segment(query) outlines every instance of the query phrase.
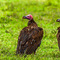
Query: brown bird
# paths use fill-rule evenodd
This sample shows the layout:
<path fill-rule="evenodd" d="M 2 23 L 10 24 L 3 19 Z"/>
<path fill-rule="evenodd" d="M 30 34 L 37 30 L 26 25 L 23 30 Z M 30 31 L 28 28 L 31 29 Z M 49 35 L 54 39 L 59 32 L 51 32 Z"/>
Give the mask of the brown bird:
<path fill-rule="evenodd" d="M 58 43 L 59 51 L 60 49 L 60 28 L 59 26 L 57 30 L 58 30 L 57 37 Z"/>
<path fill-rule="evenodd" d="M 55 21 L 60 22 L 60 19 L 58 19 Z"/>
<path fill-rule="evenodd" d="M 18 54 L 30 54 L 35 53 L 37 48 L 40 46 L 43 35 L 43 29 L 37 26 L 36 22 L 34 21 L 32 15 L 28 14 L 30 15 L 24 16 L 23 15 L 23 19 L 28 19 L 29 21 L 28 22 L 28 26 L 22 29 L 22 31 L 21 31 L 19 36 L 18 39 L 17 51 L 15 52 Z"/>

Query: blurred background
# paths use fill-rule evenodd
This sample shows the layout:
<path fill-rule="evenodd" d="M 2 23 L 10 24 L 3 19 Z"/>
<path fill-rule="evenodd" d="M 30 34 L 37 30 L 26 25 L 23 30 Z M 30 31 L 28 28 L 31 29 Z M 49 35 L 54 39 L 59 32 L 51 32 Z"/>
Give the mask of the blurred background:
<path fill-rule="evenodd" d="M 60 0 L 0 0 L 0 60 L 9 60 L 7 59 L 12 60 L 41 60 L 39 59 L 44 60 L 50 60 L 48 59 L 52 60 L 56 59 L 54 60 L 60 60 L 60 53 L 58 47 L 56 36 L 57 32 L 57 27 L 59 27 L 60 25 L 60 23 L 55 21 L 59 18 L 60 18 Z M 25 14 L 26 15 L 30 14 L 33 16 L 34 20 L 38 25 L 38 26 L 43 28 L 44 30 L 44 36 L 42 40 L 41 46 L 37 49 L 36 54 L 37 55 L 31 54 L 33 55 L 28 55 L 25 59 L 24 56 L 16 55 L 15 56 L 16 52 L 18 37 L 19 35 L 21 30 L 25 27 L 27 26 L 28 20 L 22 20 L 22 18 Z"/>

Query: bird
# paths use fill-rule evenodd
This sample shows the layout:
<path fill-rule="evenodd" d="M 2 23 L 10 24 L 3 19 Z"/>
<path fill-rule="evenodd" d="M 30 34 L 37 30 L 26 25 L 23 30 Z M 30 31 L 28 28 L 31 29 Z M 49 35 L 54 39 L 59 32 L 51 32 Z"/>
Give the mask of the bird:
<path fill-rule="evenodd" d="M 17 48 L 16 53 L 19 54 L 30 54 L 34 53 L 34 55 L 37 49 L 41 44 L 41 41 L 43 37 L 43 28 L 37 26 L 36 22 L 34 20 L 32 15 L 30 14 L 22 17 L 24 18 L 22 19 L 27 19 L 28 21 L 28 26 L 23 28 L 20 33 L 18 39 Z"/>
<path fill-rule="evenodd" d="M 59 50 L 60 52 L 60 27 L 58 27 L 57 30 L 58 30 L 57 37 L 58 44 Z"/>
<path fill-rule="evenodd" d="M 58 19 L 55 21 L 60 22 L 60 19 Z"/>

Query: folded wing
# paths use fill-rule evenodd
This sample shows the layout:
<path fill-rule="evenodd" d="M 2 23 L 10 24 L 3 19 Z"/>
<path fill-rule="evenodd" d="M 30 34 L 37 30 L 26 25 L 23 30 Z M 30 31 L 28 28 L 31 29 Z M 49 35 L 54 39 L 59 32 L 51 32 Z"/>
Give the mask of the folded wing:
<path fill-rule="evenodd" d="M 38 27 L 34 28 L 29 28 L 27 27 L 22 30 L 20 35 L 19 36 L 17 49 L 17 52 L 23 54 L 24 53 L 28 54 L 35 53 L 36 49 L 40 46 L 42 37 L 43 37 L 43 29 Z"/>

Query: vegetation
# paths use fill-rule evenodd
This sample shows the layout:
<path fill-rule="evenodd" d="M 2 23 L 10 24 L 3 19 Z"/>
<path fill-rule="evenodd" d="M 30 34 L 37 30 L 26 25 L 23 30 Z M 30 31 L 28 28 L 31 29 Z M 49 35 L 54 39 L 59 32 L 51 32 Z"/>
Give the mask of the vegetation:
<path fill-rule="evenodd" d="M 57 19 L 60 18 L 60 0 L 40 0 L 42 1 L 38 0 L 8 0 L 10 1 L 6 0 L 0 0 L 0 60 L 60 60 L 60 54 L 57 41 L 56 37 L 57 31 L 57 27 L 59 27 L 60 25 L 60 23 L 56 22 Z M 18 37 L 20 33 L 20 32 L 22 29 L 23 28 L 27 26 L 28 20 L 22 20 L 22 17 L 25 15 L 29 15 L 27 14 L 32 14 L 34 19 L 38 25 L 38 26 L 43 28 L 44 30 L 44 36 L 42 40 L 42 42 L 40 46 L 37 50 L 35 56 L 34 54 L 28 55 L 26 56 L 28 57 L 25 57 L 21 55 L 16 55 L 16 51 L 17 45 Z"/>

